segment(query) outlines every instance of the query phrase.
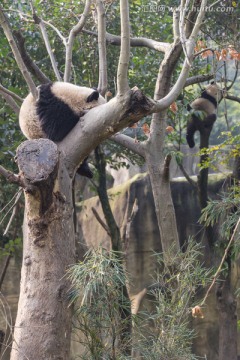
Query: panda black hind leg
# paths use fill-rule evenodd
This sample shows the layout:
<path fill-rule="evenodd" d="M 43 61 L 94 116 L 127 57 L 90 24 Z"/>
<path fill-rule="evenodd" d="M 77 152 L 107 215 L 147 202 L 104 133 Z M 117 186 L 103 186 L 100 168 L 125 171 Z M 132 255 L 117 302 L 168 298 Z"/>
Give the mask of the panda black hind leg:
<path fill-rule="evenodd" d="M 83 162 L 78 169 L 77 172 L 79 175 L 84 176 L 89 178 L 93 178 L 93 173 L 90 168 L 87 161 L 88 158 L 85 158 L 83 161 Z"/>

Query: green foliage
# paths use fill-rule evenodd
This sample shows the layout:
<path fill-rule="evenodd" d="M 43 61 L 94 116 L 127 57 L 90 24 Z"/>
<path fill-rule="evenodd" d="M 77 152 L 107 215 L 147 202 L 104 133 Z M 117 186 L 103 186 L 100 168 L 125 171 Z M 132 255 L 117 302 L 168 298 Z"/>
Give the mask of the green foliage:
<path fill-rule="evenodd" d="M 185 253 L 179 253 L 173 259 L 170 255 L 166 266 L 163 262 L 162 254 L 155 254 L 158 261 L 159 269 L 148 292 L 152 299 L 152 307 L 155 311 L 138 313 L 134 318 L 134 335 L 132 339 L 133 348 L 141 353 L 142 357 L 146 360 L 166 360 L 193 360 L 197 358 L 191 353 L 191 343 L 194 335 L 189 326 L 189 316 L 196 292 L 201 287 L 206 287 L 211 273 L 204 268 L 199 260 L 201 253 L 199 245 L 190 242 Z M 70 296 L 70 302 L 75 304 L 74 326 L 85 335 L 79 341 L 84 345 L 85 353 L 78 358 L 83 359 L 127 359 L 117 345 L 117 339 L 121 334 L 124 324 L 119 316 L 120 304 L 128 304 L 121 290 L 123 284 L 128 281 L 116 254 L 100 248 L 89 252 L 83 261 L 71 267 L 68 274 L 73 286 Z"/>
<path fill-rule="evenodd" d="M 220 233 L 223 241 L 219 241 L 216 246 L 225 249 L 226 245 L 226 239 L 230 239 L 232 233 L 240 216 L 240 188 L 238 183 L 230 188 L 228 193 L 224 193 L 218 200 L 213 200 L 209 201 L 207 206 L 202 210 L 202 214 L 199 221 L 207 226 L 212 226 L 218 224 L 220 228 Z M 231 253 L 232 257 L 234 257 L 239 253 L 240 247 L 240 236 L 237 236 L 233 244 L 233 247 Z"/>
<path fill-rule="evenodd" d="M 201 168 L 211 168 L 217 172 L 219 166 L 224 166 L 226 170 L 231 167 L 232 164 L 235 159 L 240 156 L 240 141 L 239 126 L 235 126 L 229 131 L 223 131 L 219 137 L 223 140 L 220 144 L 212 146 L 211 147 L 202 149 L 199 153 L 201 155 L 208 155 L 205 160 L 200 164 Z"/>
<path fill-rule="evenodd" d="M 141 331 L 142 328 L 146 330 L 143 325 L 138 330 L 140 333 L 140 341 L 138 345 L 144 359 L 150 359 L 157 360 L 161 359 L 176 360 L 192 360 L 197 358 L 191 351 L 191 345 L 194 334 L 189 325 L 189 315 L 191 311 L 191 307 L 194 306 L 194 297 L 198 289 L 207 285 L 210 279 L 210 271 L 205 269 L 199 260 L 201 257 L 201 251 L 200 246 L 192 241 L 190 241 L 185 253 L 180 252 L 173 258 L 170 254 L 168 260 L 163 262 L 163 255 L 156 254 L 158 261 L 160 270 L 157 272 L 154 283 L 149 292 L 153 299 L 153 303 L 156 311 L 144 314 L 147 321 L 152 323 L 152 329 L 147 334 Z"/>
<path fill-rule="evenodd" d="M 20 250 L 22 249 L 22 238 L 17 238 L 13 240 L 9 240 L 8 243 L 7 242 L 2 250 L 1 249 L 0 255 L 0 259 L 5 256 L 14 254 Z"/>
<path fill-rule="evenodd" d="M 74 324 L 75 330 L 80 329 L 84 336 L 78 341 L 84 345 L 84 353 L 77 358 L 84 359 L 123 359 L 124 347 L 129 345 L 122 342 L 119 348 L 119 341 L 123 334 L 127 320 L 121 317 L 121 313 L 128 312 L 130 304 L 128 300 L 124 295 L 122 290 L 126 282 L 126 277 L 117 253 L 113 252 L 108 252 L 102 248 L 98 249 L 89 251 L 82 262 L 72 266 L 68 271 L 68 275 L 73 285 L 72 291 L 70 293 L 70 303 L 75 303 Z"/>

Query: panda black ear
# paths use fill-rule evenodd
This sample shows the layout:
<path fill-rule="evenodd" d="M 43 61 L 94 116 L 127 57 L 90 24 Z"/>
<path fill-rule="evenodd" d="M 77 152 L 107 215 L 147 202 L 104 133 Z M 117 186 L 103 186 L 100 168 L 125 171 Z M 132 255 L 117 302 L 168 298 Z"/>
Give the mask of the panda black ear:
<path fill-rule="evenodd" d="M 86 102 L 91 102 L 95 100 L 98 100 L 99 96 L 99 92 L 97 91 L 93 91 L 87 98 Z"/>

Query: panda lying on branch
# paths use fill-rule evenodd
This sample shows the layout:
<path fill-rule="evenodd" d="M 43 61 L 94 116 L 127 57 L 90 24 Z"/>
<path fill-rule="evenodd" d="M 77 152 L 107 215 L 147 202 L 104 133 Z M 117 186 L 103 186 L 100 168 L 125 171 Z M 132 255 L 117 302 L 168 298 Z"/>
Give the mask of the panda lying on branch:
<path fill-rule="evenodd" d="M 189 146 L 191 148 L 195 147 L 194 135 L 197 130 L 202 134 L 205 133 L 210 133 L 212 129 L 213 125 L 216 120 L 217 116 L 217 106 L 222 97 L 222 92 L 217 84 L 213 83 L 207 86 L 205 90 L 201 92 L 201 97 L 194 100 L 188 107 L 189 112 L 190 110 L 191 116 L 187 125 L 187 130 L 186 139 Z M 200 148 L 206 145 L 201 146 L 200 143 Z"/>
<path fill-rule="evenodd" d="M 31 93 L 26 97 L 21 107 L 19 117 L 20 128 L 25 136 L 29 139 L 47 138 L 57 142 L 62 140 L 74 127 L 86 111 L 101 104 L 105 103 L 105 99 L 99 94 L 99 92 L 90 88 L 77 86 L 69 83 L 59 82 L 55 82 L 38 86 L 38 100 L 34 99 Z M 86 157 L 76 172 L 91 179 L 93 175 L 88 165 Z"/>

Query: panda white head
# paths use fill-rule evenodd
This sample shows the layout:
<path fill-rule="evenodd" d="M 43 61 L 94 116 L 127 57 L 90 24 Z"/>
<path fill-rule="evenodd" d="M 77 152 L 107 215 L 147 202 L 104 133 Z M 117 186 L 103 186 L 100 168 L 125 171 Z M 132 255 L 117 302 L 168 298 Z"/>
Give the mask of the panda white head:
<path fill-rule="evenodd" d="M 26 97 L 20 109 L 19 120 L 21 130 L 28 139 L 44 138 L 48 138 L 54 141 L 61 141 L 72 129 L 78 122 L 80 117 L 84 115 L 85 111 L 97 106 L 105 103 L 105 100 L 97 91 L 90 88 L 77 86 L 69 83 L 61 82 L 57 82 L 53 83 L 45 84 L 38 87 L 39 95 L 36 102 L 31 93 Z"/>

